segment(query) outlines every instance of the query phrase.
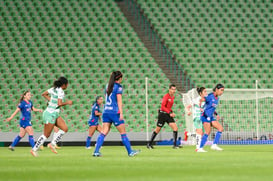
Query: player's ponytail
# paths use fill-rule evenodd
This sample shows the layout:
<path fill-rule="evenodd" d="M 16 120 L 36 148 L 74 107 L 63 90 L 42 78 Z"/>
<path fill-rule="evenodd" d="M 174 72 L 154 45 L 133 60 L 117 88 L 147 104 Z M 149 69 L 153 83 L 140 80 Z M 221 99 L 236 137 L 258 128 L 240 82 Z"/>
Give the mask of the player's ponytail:
<path fill-rule="evenodd" d="M 106 91 L 108 96 L 112 93 L 115 81 L 120 80 L 118 79 L 122 78 L 123 75 L 122 74 L 120 71 L 115 71 L 111 74 L 108 84 L 107 91 Z"/>
<path fill-rule="evenodd" d="M 220 83 L 218 84 L 213 88 L 213 92 L 217 91 L 215 90 L 218 89 L 224 88 L 224 85 Z"/>
<path fill-rule="evenodd" d="M 197 89 L 196 89 L 199 95 L 202 95 L 200 94 L 204 91 L 202 90 L 205 90 L 205 87 L 197 87 Z"/>
<path fill-rule="evenodd" d="M 25 96 L 28 92 L 31 92 L 28 90 L 26 91 L 22 94 L 20 98 L 19 103 L 23 101 Z"/>
<path fill-rule="evenodd" d="M 54 89 L 59 88 L 63 85 L 64 85 L 68 84 L 68 80 L 64 77 L 60 77 L 58 80 L 54 81 L 53 85 Z"/>

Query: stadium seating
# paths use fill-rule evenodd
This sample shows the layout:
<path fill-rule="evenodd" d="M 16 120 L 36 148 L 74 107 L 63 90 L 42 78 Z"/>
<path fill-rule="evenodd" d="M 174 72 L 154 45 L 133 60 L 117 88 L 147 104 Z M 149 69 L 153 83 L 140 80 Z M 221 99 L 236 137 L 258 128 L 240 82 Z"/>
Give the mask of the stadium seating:
<path fill-rule="evenodd" d="M 137 2 L 154 27 L 175 55 L 182 66 L 188 73 L 194 82 L 200 86 L 213 87 L 216 83 L 221 82 L 225 84 L 227 88 L 255 88 L 255 80 L 258 80 L 262 88 L 273 88 L 273 80 L 268 77 L 272 77 L 273 56 L 272 47 L 273 45 L 271 40 L 273 35 L 272 26 L 273 21 L 272 2 L 268 1 L 231 1 L 227 2 L 222 0 L 201 1 L 197 0 L 184 1 L 176 0 L 169 1 L 145 0 L 138 0 Z"/>
<path fill-rule="evenodd" d="M 153 80 L 149 82 L 149 113 L 150 119 L 149 130 L 153 131 L 161 98 L 167 91 L 167 86 L 170 82 L 151 56 L 121 12 L 114 1 L 110 0 L 101 1 L 97 0 L 70 0 L 66 1 L 52 0 L 48 1 L 38 0 L 23 0 L 7 1 L 0 1 L 0 20 L 1 24 L 0 39 L 0 67 L 1 79 L 0 83 L 1 115 L 2 120 L 10 116 L 15 109 L 21 93 L 25 90 L 30 89 L 33 95 L 34 106 L 44 109 L 46 108 L 46 101 L 41 97 L 41 93 L 51 87 L 55 79 L 62 75 L 68 77 L 70 83 L 66 93 L 66 99 L 73 99 L 73 106 L 64 108 L 62 115 L 68 124 L 70 132 L 85 132 L 88 128 L 87 122 L 91 107 L 96 95 L 103 95 L 104 88 L 108 81 L 111 71 L 120 70 L 124 73 L 124 106 L 127 131 L 141 132 L 146 131 L 145 122 L 145 76 Z M 19 115 L 10 122 L 0 121 L 0 132 L 19 132 Z M 180 131 L 185 127 L 181 99 L 177 96 L 175 108 Z M 35 132 L 41 132 L 43 129 L 41 113 L 33 113 L 33 125 Z M 166 127 L 166 131 L 171 130 Z"/>

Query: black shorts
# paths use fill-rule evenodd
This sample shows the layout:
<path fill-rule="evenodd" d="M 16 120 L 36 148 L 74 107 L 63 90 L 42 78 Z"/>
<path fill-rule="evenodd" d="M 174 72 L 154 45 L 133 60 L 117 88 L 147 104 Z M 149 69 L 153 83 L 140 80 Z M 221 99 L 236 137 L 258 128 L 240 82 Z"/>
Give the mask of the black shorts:
<path fill-rule="evenodd" d="M 174 121 L 173 117 L 169 116 L 171 115 L 167 113 L 158 112 L 158 119 L 157 126 L 159 127 L 163 127 L 166 122 L 169 124 L 170 123 L 175 123 L 175 119 Z"/>

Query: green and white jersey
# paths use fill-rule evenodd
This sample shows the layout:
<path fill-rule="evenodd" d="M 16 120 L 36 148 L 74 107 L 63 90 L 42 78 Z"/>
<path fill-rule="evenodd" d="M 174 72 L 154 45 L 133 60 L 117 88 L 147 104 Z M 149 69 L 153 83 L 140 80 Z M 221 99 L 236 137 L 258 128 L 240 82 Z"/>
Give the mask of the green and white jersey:
<path fill-rule="evenodd" d="M 192 110 L 193 112 L 193 119 L 198 118 L 200 119 L 201 114 L 204 113 L 199 109 L 204 109 L 205 103 L 205 101 L 203 101 L 200 105 L 200 101 L 201 97 L 199 96 L 193 100 Z"/>
<path fill-rule="evenodd" d="M 61 88 L 50 88 L 49 90 L 48 88 L 48 93 L 49 93 L 51 98 L 48 104 L 48 106 L 46 110 L 47 112 L 51 113 L 56 112 L 60 112 L 60 110 L 58 104 L 58 99 L 60 99 L 64 100 L 65 95 L 63 89 Z"/>

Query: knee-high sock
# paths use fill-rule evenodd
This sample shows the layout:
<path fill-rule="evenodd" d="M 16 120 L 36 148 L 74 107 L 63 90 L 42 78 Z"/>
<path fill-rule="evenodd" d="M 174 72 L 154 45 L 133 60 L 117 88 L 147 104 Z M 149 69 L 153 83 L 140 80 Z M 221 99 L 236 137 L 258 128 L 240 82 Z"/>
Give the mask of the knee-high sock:
<path fill-rule="evenodd" d="M 21 137 L 18 135 L 14 140 L 11 145 L 11 147 L 15 147 L 20 141 L 22 137 Z"/>
<path fill-rule="evenodd" d="M 32 148 L 34 147 L 35 143 L 33 136 L 34 135 L 29 135 L 29 142 Z"/>
<path fill-rule="evenodd" d="M 54 146 L 60 141 L 62 137 L 65 133 L 63 130 L 59 130 L 56 134 L 56 136 L 51 142 L 53 146 L 54 144 Z"/>
<path fill-rule="evenodd" d="M 204 134 L 201 140 L 200 147 L 201 148 L 203 148 L 205 145 L 207 141 L 208 135 L 209 134 Z"/>
<path fill-rule="evenodd" d="M 213 144 L 218 144 L 220 140 L 222 133 L 223 132 L 218 131 L 215 136 L 215 138 Z"/>
<path fill-rule="evenodd" d="M 86 140 L 86 147 L 90 147 L 91 141 L 91 137 L 89 135 Z"/>
<path fill-rule="evenodd" d="M 38 139 L 35 145 L 32 149 L 34 150 L 32 151 L 36 151 L 40 148 L 41 144 L 42 146 L 45 141 L 46 141 L 47 137 L 45 135 L 41 135 Z"/>
<path fill-rule="evenodd" d="M 199 149 L 200 147 L 202 136 L 203 135 L 197 134 L 196 135 L 196 149 Z"/>
<path fill-rule="evenodd" d="M 150 140 L 149 145 L 153 145 L 152 144 L 157 135 L 157 133 L 155 132 L 153 132 Z"/>
<path fill-rule="evenodd" d="M 132 151 L 130 142 L 126 134 L 121 134 L 122 143 L 123 143 L 126 148 L 126 149 L 129 155 L 131 152 Z"/>
<path fill-rule="evenodd" d="M 177 144 L 176 145 L 177 141 L 177 137 L 178 133 L 177 131 L 173 131 L 173 138 L 174 140 L 173 145 L 176 146 Z"/>
<path fill-rule="evenodd" d="M 101 147 L 102 146 L 104 141 L 105 135 L 101 133 L 98 138 L 96 144 L 95 150 L 94 153 L 99 153 L 99 151 Z"/>

